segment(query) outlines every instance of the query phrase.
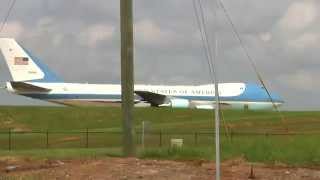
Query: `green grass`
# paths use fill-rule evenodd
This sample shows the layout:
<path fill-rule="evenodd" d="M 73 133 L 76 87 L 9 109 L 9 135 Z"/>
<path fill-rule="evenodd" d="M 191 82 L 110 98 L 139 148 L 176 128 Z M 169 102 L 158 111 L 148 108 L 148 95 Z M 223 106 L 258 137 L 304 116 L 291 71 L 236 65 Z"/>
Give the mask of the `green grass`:
<path fill-rule="evenodd" d="M 0 151 L 0 157 L 5 157 L 12 156 L 19 157 L 27 157 L 35 159 L 82 159 L 108 156 L 109 157 L 120 157 L 122 156 L 122 152 L 120 148 L 92 148 L 88 149 L 82 148 L 68 148 L 66 149 L 39 149 L 27 150 L 5 151 Z"/>
<path fill-rule="evenodd" d="M 26 130 L 67 130 L 69 131 L 90 129 L 101 130 L 117 131 L 121 130 L 121 109 L 112 107 L 105 108 L 105 107 L 27 107 L 0 107 L 0 130 L 6 130 L 12 128 Z M 274 112 L 260 111 L 253 112 L 237 111 L 224 111 L 223 116 L 225 121 L 232 127 L 237 130 L 250 131 L 283 130 L 287 125 L 290 130 L 297 131 L 301 131 L 320 130 L 320 112 L 282 112 L 286 118 L 285 122 L 282 122 L 278 113 Z M 141 121 L 149 121 L 149 128 L 155 130 L 178 131 L 204 131 L 213 129 L 213 112 L 206 110 L 159 108 L 136 108 L 134 113 L 135 117 L 135 124 L 137 128 L 141 128 Z"/>
<path fill-rule="evenodd" d="M 294 166 L 315 166 L 320 165 L 320 144 L 319 140 L 320 136 L 316 136 L 279 137 L 264 137 L 262 136 L 253 138 L 251 137 L 238 137 L 231 141 L 222 138 L 221 143 L 221 152 L 222 160 L 231 159 L 241 157 L 251 162 L 261 162 L 269 164 L 283 163 Z M 140 152 L 139 155 L 142 158 L 172 159 L 177 160 L 189 160 L 196 159 L 215 160 L 215 154 L 214 145 L 212 142 L 211 146 L 199 146 L 201 147 L 188 146 L 181 148 L 172 148 L 168 147 L 158 148 L 148 148 L 145 150 Z"/>
<path fill-rule="evenodd" d="M 89 157 L 112 155 L 121 156 L 121 144 L 122 140 L 121 131 L 121 109 L 112 107 L 11 107 L 0 107 L 0 133 L 0 156 L 26 156 L 58 158 Z M 259 111 L 223 111 L 223 122 L 227 125 L 221 127 L 223 134 L 226 126 L 234 133 L 248 132 L 261 133 L 263 135 L 234 135 L 231 139 L 223 135 L 221 139 L 222 145 L 222 159 L 241 157 L 253 162 L 275 163 L 280 162 L 293 165 L 320 165 L 320 134 L 275 136 L 267 136 L 263 134 L 272 133 L 301 133 L 320 132 L 320 112 L 282 112 L 286 119 L 282 120 L 277 112 Z M 213 112 L 208 110 L 153 108 L 136 108 L 134 112 L 136 131 L 141 131 L 141 121 L 148 121 L 147 125 L 145 141 L 146 150 L 138 150 L 139 157 L 144 158 L 177 159 L 214 159 L 214 136 L 203 132 L 213 132 L 214 127 L 213 118 Z M 184 139 L 184 149 L 170 149 L 170 141 L 173 137 Z M 13 129 L 11 147 L 14 151 L 6 151 L 9 147 L 7 134 L 9 128 Z M 86 131 L 87 127 L 91 131 L 101 131 L 105 133 L 89 133 L 89 147 L 87 150 Z M 24 131 L 29 132 L 43 130 L 40 134 L 18 134 L 15 132 Z M 139 134 L 134 138 L 140 148 L 141 140 Z M 49 133 L 49 149 L 47 149 L 46 134 L 47 129 Z"/>

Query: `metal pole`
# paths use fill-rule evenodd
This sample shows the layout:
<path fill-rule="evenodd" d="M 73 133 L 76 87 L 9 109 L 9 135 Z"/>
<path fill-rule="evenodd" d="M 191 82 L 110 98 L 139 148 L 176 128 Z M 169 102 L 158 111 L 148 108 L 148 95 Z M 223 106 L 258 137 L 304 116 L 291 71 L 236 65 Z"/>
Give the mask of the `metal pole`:
<path fill-rule="evenodd" d="M 220 180 L 221 172 L 220 166 L 221 168 L 220 159 L 220 105 L 218 79 L 216 69 L 218 68 L 214 65 L 217 65 L 217 62 L 215 63 L 213 63 L 213 70 L 215 89 L 215 139 L 216 159 L 216 180 Z M 214 51 L 214 61 L 217 61 L 218 56 L 218 39 L 217 32 L 218 31 L 214 30 L 214 38 L 215 42 Z M 217 25 L 217 14 L 218 4 L 216 0 L 215 9 L 214 7 L 215 18 L 215 22 Z"/>
<path fill-rule="evenodd" d="M 9 147 L 8 148 L 10 152 L 12 149 L 12 139 L 11 134 L 12 130 L 10 127 L 9 132 L 9 141 L 8 139 L 9 146 L 8 144 Z"/>
<path fill-rule="evenodd" d="M 87 127 L 86 132 L 86 148 L 89 148 L 89 129 Z"/>
<path fill-rule="evenodd" d="M 144 151 L 145 145 L 145 121 L 143 121 L 142 124 L 142 135 L 141 137 L 142 147 Z"/>
<path fill-rule="evenodd" d="M 199 133 L 195 132 L 194 137 L 196 139 L 194 139 L 196 147 L 198 144 L 198 134 Z"/>
<path fill-rule="evenodd" d="M 133 30 L 133 5 L 132 0 L 120 0 L 121 30 L 121 76 L 122 98 L 123 132 L 123 152 L 125 156 L 134 156 L 135 154 L 134 136 L 133 121 L 134 92 L 134 80 L 133 59 L 134 55 Z"/>
<path fill-rule="evenodd" d="M 47 130 L 46 133 L 46 147 L 48 150 L 49 146 L 49 130 Z"/>
<path fill-rule="evenodd" d="M 159 136 L 159 146 L 162 147 L 162 131 L 160 129 Z"/>
<path fill-rule="evenodd" d="M 215 139 L 216 157 L 216 180 L 220 180 L 220 109 L 219 98 L 219 94 L 218 81 L 216 76 L 217 76 L 216 72 L 214 70 L 215 90 Z M 217 39 L 216 41 L 216 47 L 217 45 Z"/>

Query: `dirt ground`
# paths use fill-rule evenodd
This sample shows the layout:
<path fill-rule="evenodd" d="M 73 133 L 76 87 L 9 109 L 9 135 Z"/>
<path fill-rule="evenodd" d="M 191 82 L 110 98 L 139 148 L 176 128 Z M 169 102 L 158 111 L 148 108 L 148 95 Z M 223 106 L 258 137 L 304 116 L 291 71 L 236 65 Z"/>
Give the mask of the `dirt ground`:
<path fill-rule="evenodd" d="M 161 180 L 201 180 L 214 179 L 215 171 L 215 166 L 213 162 L 203 161 L 179 161 L 157 160 L 143 160 L 132 158 L 109 158 L 85 160 L 43 160 L 39 161 L 24 159 L 14 159 L 9 157 L 5 158 L 0 158 L 0 180 L 5 179 L 72 179 L 76 180 L 80 179 L 105 180 L 136 180 L 140 179 Z M 266 180 L 295 180 L 306 179 L 311 180 L 316 179 L 320 179 L 320 168 L 290 168 L 283 165 L 271 166 L 273 167 L 260 164 L 250 164 L 241 159 L 235 159 L 223 163 L 222 170 L 222 180 L 237 180 L 250 179 L 251 167 L 253 166 L 251 179 Z"/>

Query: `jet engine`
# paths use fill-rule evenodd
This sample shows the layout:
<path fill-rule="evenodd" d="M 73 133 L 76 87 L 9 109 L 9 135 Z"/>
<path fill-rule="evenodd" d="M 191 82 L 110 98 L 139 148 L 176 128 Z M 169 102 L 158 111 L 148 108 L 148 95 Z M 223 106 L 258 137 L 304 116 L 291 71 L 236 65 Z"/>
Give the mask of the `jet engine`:
<path fill-rule="evenodd" d="M 171 107 L 176 108 L 189 108 L 190 106 L 190 101 L 185 99 L 171 99 L 170 101 Z"/>

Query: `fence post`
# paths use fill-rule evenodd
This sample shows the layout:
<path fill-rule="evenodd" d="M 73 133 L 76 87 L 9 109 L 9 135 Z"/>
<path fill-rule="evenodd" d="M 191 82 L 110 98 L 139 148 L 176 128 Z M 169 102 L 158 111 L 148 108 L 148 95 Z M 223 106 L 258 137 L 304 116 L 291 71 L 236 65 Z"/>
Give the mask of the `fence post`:
<path fill-rule="evenodd" d="M 10 127 L 8 134 L 8 139 L 9 137 L 8 142 L 8 148 L 10 152 L 12 149 L 11 135 L 11 131 L 12 131 Z"/>
<path fill-rule="evenodd" d="M 159 136 L 159 146 L 162 147 L 162 131 L 160 131 Z"/>
<path fill-rule="evenodd" d="M 89 148 L 89 129 L 87 127 L 86 132 L 86 148 Z"/>
<path fill-rule="evenodd" d="M 49 130 L 47 130 L 46 133 L 46 147 L 48 150 L 49 146 Z"/>
<path fill-rule="evenodd" d="M 145 147 L 145 121 L 142 121 L 142 125 L 141 138 L 141 142 L 142 148 L 144 151 Z"/>
<path fill-rule="evenodd" d="M 195 132 L 194 136 L 195 140 L 194 138 L 195 142 L 196 147 L 198 144 L 198 134 L 199 133 Z"/>
<path fill-rule="evenodd" d="M 231 127 L 230 132 L 230 137 L 232 143 L 233 141 L 233 137 L 234 133 L 233 135 L 233 129 Z"/>

